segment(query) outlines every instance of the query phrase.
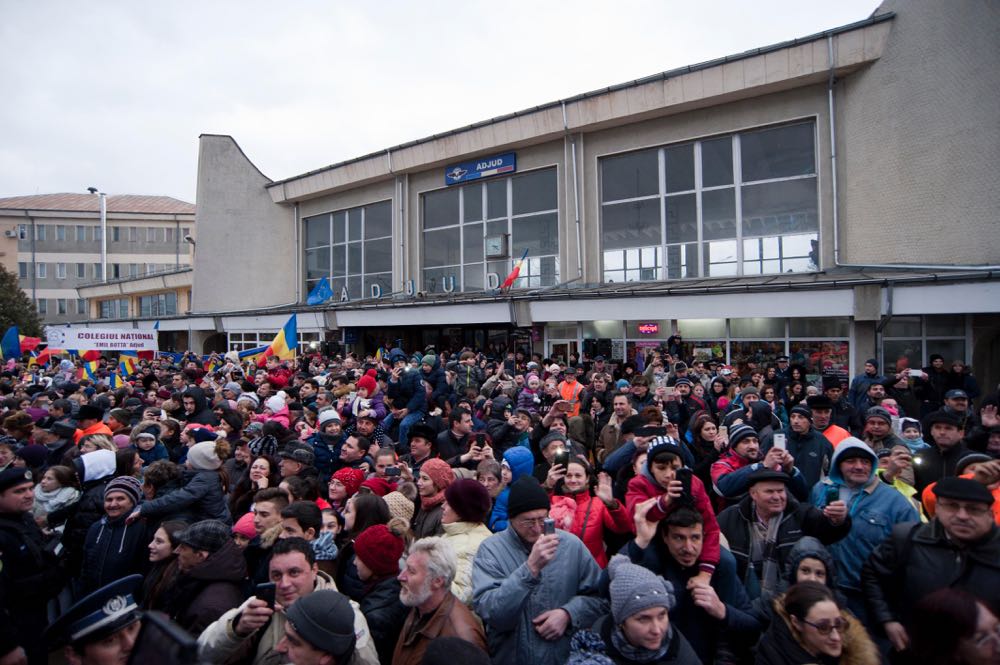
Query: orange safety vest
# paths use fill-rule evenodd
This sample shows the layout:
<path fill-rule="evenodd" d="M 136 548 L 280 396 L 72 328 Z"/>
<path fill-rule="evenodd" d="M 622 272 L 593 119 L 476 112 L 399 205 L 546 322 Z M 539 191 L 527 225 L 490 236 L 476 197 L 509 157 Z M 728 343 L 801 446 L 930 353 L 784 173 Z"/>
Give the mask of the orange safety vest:
<path fill-rule="evenodd" d="M 580 408 L 579 397 L 583 390 L 583 386 L 578 380 L 572 384 L 568 384 L 565 380 L 560 383 L 558 387 L 561 399 L 568 401 L 571 405 L 571 409 L 566 414 L 567 417 L 574 417 L 579 415 Z"/>

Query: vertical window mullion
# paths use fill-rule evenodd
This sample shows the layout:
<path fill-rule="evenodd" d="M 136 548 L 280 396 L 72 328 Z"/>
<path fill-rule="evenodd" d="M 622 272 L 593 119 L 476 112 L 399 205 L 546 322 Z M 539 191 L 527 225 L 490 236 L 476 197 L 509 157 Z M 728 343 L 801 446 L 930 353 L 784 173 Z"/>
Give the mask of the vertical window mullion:
<path fill-rule="evenodd" d="M 669 274 L 667 263 L 668 258 L 667 245 L 666 212 L 666 170 L 665 148 L 658 149 L 658 168 L 659 172 L 658 185 L 658 196 L 660 204 L 660 228 L 661 232 L 660 249 L 661 254 L 660 263 L 659 278 L 663 280 L 667 279 Z M 622 281 L 627 281 L 628 266 L 625 262 L 625 255 L 623 250 L 623 265 L 625 269 L 625 274 Z"/>
<path fill-rule="evenodd" d="M 459 235 L 459 253 L 460 251 L 458 278 L 459 283 L 458 286 L 460 291 L 465 291 L 464 269 L 465 265 L 464 248 L 465 219 L 464 216 L 464 200 L 466 192 L 466 187 L 459 188 L 459 208 L 458 213 Z M 485 230 L 485 219 L 482 226 Z M 485 186 L 479 187 L 484 190 Z"/>
<path fill-rule="evenodd" d="M 694 154 L 694 182 L 696 197 L 696 218 L 698 274 L 699 277 L 705 277 L 705 272 L 703 242 L 703 219 L 702 188 L 703 184 L 701 162 L 702 164 L 702 141 L 696 141 L 693 146 Z"/>
<path fill-rule="evenodd" d="M 741 158 L 741 149 L 738 133 L 732 137 L 733 173 L 735 204 L 735 213 L 737 250 L 736 254 L 737 266 L 737 276 L 742 276 L 744 273 L 743 261 L 744 257 L 743 244 L 742 213 L 742 198 L 741 189 L 742 181 Z"/>
<path fill-rule="evenodd" d="M 365 207 L 361 207 L 361 220 L 360 241 L 361 268 L 359 273 L 361 280 L 361 297 L 364 298 L 365 277 L 365 254 L 364 250 L 365 238 Z"/>

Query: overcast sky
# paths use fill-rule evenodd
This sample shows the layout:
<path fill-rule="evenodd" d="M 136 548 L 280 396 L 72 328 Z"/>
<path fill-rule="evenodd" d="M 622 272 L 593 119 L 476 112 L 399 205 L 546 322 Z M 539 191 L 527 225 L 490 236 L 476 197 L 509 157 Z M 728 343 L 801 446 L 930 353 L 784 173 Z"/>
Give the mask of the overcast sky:
<path fill-rule="evenodd" d="M 199 133 L 231 134 L 254 163 L 269 177 L 279 179 L 445 130 L 654 73 L 806 35 L 869 17 L 879 0 L 815 2 L 788 0 L 612 2 L 587 0 L 572 2 L 340 2 L 217 0 L 150 2 L 103 0 L 93 2 L 0 0 L 0 196 L 83 191 L 92 184 L 111 194 L 163 194 L 194 202 Z"/>

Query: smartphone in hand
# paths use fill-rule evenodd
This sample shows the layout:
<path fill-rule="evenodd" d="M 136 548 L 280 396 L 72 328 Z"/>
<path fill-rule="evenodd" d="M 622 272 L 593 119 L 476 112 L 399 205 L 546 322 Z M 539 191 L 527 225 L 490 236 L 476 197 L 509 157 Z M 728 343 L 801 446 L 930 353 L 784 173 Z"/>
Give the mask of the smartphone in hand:
<path fill-rule="evenodd" d="M 257 599 L 265 601 L 270 609 L 274 609 L 275 605 L 276 591 L 276 584 L 269 582 L 267 583 L 261 583 L 256 585 L 254 591 L 254 595 Z"/>

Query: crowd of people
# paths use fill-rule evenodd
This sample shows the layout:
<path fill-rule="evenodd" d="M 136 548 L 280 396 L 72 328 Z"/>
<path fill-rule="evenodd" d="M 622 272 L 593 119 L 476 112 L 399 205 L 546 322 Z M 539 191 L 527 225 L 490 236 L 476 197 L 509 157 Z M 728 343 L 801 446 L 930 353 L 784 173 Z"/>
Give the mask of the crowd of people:
<path fill-rule="evenodd" d="M 996 390 L 981 395 L 968 367 L 934 356 L 929 367 L 882 376 L 875 358 L 849 383 L 834 375 L 812 380 L 786 357 L 738 368 L 681 356 L 675 344 L 652 351 L 638 363 L 612 364 L 600 356 L 562 362 L 518 351 L 491 357 L 471 350 L 406 352 L 398 347 L 366 357 L 306 355 L 256 364 L 235 354 L 142 360 L 133 368 L 104 357 L 86 379 L 69 358 L 44 367 L 9 360 L 0 378 L 0 665 L 46 663 L 199 662 L 225 664 L 609 664 L 1000 663 L 1000 423 Z"/>

